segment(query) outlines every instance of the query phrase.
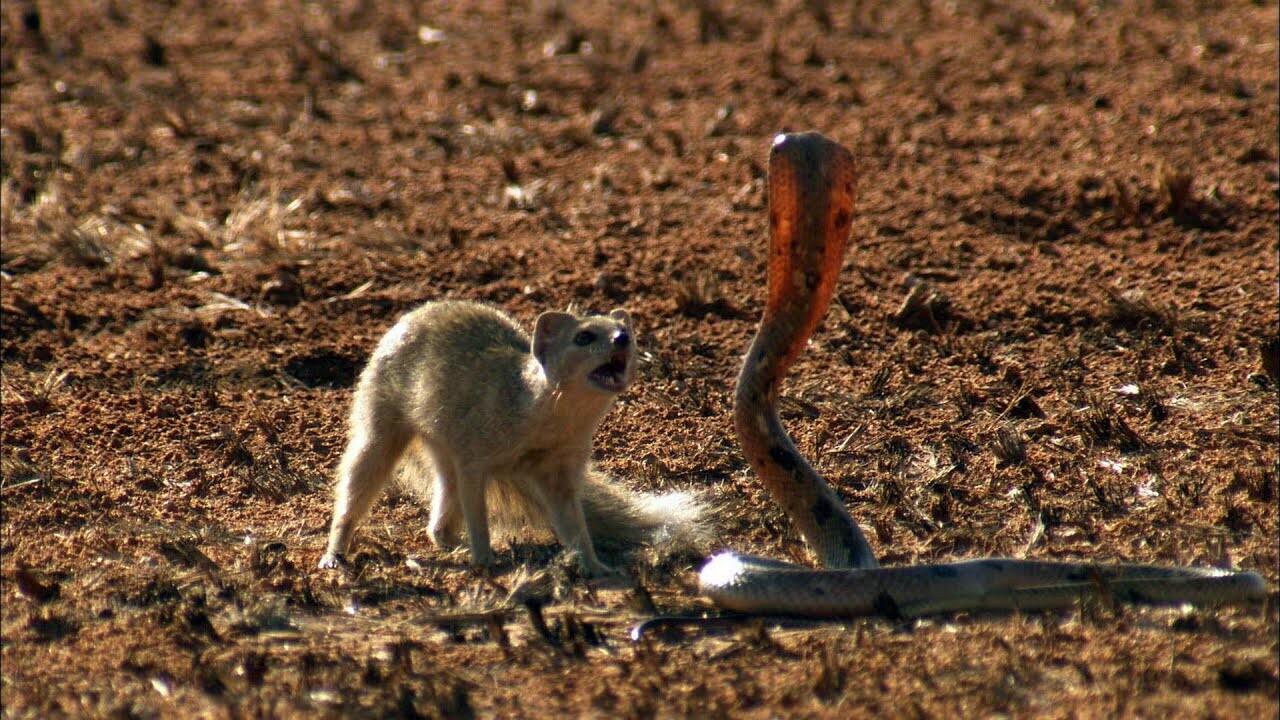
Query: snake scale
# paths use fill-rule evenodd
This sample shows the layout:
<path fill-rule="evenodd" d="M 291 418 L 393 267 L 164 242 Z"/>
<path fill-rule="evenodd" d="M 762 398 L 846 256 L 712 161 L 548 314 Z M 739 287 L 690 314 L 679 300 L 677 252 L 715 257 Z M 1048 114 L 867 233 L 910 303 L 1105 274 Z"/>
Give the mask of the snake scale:
<path fill-rule="evenodd" d="M 844 617 L 873 614 L 900 616 L 975 610 L 1041 610 L 1070 607 L 1092 593 L 1127 602 L 1220 604 L 1264 597 L 1267 588 L 1260 574 L 1210 568 L 1039 561 L 999 558 L 899 567 L 880 567 L 863 534 L 833 490 L 799 452 L 781 424 L 776 407 L 780 383 L 828 309 L 849 238 L 857 178 L 853 156 L 847 149 L 818 133 L 779 134 L 771 149 L 768 174 L 770 231 L 765 311 L 737 382 L 734 415 L 739 442 L 753 470 L 795 525 L 824 569 L 815 569 L 725 550 L 711 558 L 700 571 L 700 591 L 726 610 L 749 613 L 817 617 Z"/>

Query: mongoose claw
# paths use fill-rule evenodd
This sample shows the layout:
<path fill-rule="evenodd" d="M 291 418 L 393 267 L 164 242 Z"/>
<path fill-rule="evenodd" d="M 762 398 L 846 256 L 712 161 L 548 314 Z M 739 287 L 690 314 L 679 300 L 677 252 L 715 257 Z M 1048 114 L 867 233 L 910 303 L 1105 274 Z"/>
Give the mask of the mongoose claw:
<path fill-rule="evenodd" d="M 457 528 L 444 526 L 438 527 L 429 527 L 429 536 L 431 541 L 437 548 L 444 549 L 448 549 L 456 547 L 461 543 L 461 537 Z"/>
<path fill-rule="evenodd" d="M 471 560 L 471 566 L 478 570 L 488 570 L 494 567 L 498 561 L 496 555 L 491 549 L 483 550 L 478 550 L 473 548 L 470 552 Z"/>
<path fill-rule="evenodd" d="M 327 552 L 320 560 L 318 564 L 318 568 L 324 570 L 345 569 L 349 564 L 345 557 L 339 553 Z"/>
<path fill-rule="evenodd" d="M 580 553 L 576 553 L 579 567 L 584 578 L 594 580 L 607 581 L 624 580 L 628 578 L 624 570 L 610 566 L 596 559 L 590 560 Z"/>

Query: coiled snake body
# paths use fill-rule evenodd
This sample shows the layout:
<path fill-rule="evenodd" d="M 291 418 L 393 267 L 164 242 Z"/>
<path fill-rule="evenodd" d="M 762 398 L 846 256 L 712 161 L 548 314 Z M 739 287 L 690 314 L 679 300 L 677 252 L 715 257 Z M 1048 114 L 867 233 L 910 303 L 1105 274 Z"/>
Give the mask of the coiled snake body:
<path fill-rule="evenodd" d="M 1212 604 L 1259 598 L 1265 594 L 1265 583 L 1257 573 L 1204 568 L 1049 562 L 998 558 L 929 565 L 880 568 L 867 541 L 833 490 L 799 453 L 781 424 L 775 405 L 781 380 L 828 309 L 848 239 L 855 197 L 856 175 L 853 157 L 847 149 L 817 133 L 778 135 L 771 150 L 769 169 L 770 236 L 765 311 L 738 378 L 734 416 L 739 442 L 751 465 L 777 503 L 792 520 L 825 570 L 726 551 L 712 557 L 700 572 L 700 591 L 725 609 L 752 613 L 829 617 L 881 614 L 900 616 L 968 610 L 1039 610 L 1072 606 L 1089 593 L 1105 593 L 1115 600 L 1135 602 L 1186 602 Z"/>

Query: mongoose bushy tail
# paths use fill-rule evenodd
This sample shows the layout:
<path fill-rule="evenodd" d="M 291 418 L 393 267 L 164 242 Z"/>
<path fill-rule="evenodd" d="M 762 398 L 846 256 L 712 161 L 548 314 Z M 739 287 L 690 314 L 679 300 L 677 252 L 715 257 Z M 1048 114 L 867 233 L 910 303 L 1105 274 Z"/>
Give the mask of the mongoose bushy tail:
<path fill-rule="evenodd" d="M 658 546 L 668 550 L 684 552 L 704 552 L 709 542 L 711 533 L 703 506 L 690 492 L 648 493 L 633 490 L 593 468 L 587 474 L 581 497 L 584 513 L 591 536 L 599 545 L 612 550 L 643 544 Z M 528 484 L 498 481 L 494 485 L 494 506 L 499 518 L 506 522 L 509 514 L 514 521 L 522 514 L 539 527 L 549 527 L 549 519 L 540 510 L 540 505 L 528 496 Z"/>

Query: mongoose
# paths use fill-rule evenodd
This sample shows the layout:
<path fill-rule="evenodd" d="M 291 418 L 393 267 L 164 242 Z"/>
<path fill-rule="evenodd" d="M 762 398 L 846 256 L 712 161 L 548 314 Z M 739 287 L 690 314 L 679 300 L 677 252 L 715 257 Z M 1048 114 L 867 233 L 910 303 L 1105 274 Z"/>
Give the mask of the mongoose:
<path fill-rule="evenodd" d="M 591 537 L 629 542 L 653 539 L 664 534 L 698 535 L 701 510 L 688 495 L 644 496 L 612 484 L 589 466 L 592 442 L 597 426 L 635 374 L 631 319 L 624 309 L 586 318 L 564 312 L 545 312 L 537 318 L 532 339 L 508 315 L 485 305 L 462 301 L 429 302 L 401 318 L 379 342 L 360 378 L 351 410 L 349 443 L 338 469 L 334 515 L 327 550 L 319 564 L 322 569 L 340 566 L 355 529 L 403 460 L 416 459 L 431 478 L 406 478 L 411 489 L 426 479 L 431 487 L 430 536 L 437 546 L 456 545 L 463 525 L 467 532 L 472 563 L 485 567 L 493 562 L 487 500 L 534 520 L 548 522 L 562 545 L 577 553 L 583 572 L 592 577 L 614 572 L 598 558 Z"/>

